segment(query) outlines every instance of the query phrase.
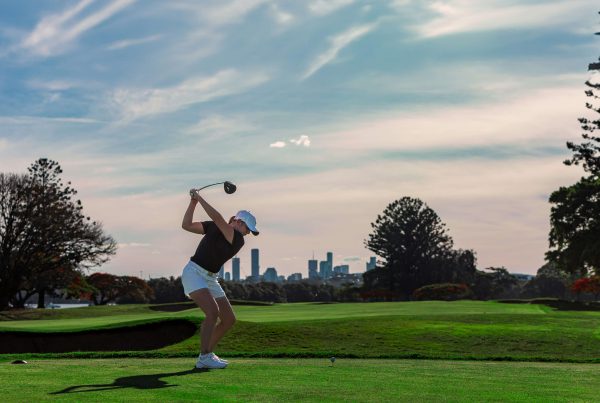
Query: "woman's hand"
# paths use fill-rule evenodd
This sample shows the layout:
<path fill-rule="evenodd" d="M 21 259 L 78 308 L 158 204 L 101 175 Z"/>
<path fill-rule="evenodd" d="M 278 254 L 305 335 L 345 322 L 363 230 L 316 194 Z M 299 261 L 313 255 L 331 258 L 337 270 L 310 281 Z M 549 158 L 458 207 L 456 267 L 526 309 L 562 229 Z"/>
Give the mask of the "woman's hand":
<path fill-rule="evenodd" d="M 192 200 L 194 200 L 198 202 L 200 197 L 196 189 L 190 189 L 189 193 Z"/>

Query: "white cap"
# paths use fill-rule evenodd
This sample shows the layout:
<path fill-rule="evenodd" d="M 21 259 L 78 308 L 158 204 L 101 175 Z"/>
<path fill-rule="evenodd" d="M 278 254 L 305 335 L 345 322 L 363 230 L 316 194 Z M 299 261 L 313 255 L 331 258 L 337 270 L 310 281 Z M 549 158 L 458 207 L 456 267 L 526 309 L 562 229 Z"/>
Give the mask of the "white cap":
<path fill-rule="evenodd" d="M 259 232 L 256 227 L 256 219 L 253 214 L 252 215 L 249 211 L 243 210 L 241 210 L 236 214 L 235 219 L 237 219 L 243 221 L 247 226 L 249 230 L 254 234 L 252 235 L 259 235 Z"/>

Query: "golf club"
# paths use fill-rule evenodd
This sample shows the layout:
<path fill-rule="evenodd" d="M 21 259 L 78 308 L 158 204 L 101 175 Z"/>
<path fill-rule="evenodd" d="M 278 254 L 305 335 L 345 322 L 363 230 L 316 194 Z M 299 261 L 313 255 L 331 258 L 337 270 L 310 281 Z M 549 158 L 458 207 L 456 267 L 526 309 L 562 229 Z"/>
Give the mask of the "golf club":
<path fill-rule="evenodd" d="M 231 194 L 235 192 L 237 188 L 236 185 L 231 182 L 227 181 L 223 181 L 225 182 L 220 182 L 204 186 L 200 188 L 196 189 L 192 189 L 192 190 L 197 192 L 208 187 L 217 185 L 222 184 L 224 185 L 224 189 L 227 194 Z"/>

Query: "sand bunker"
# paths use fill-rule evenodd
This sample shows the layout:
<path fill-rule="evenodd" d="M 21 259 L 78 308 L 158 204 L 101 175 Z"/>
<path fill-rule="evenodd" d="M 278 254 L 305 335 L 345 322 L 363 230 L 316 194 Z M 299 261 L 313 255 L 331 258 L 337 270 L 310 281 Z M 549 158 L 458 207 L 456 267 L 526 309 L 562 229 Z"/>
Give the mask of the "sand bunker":
<path fill-rule="evenodd" d="M 28 332 L 0 332 L 0 353 L 56 353 L 80 351 L 136 351 L 157 349 L 180 342 L 192 336 L 197 331 L 197 326 L 188 320 L 177 319 L 160 322 L 119 328 L 97 330 L 89 330 L 77 332 L 36 333 Z"/>

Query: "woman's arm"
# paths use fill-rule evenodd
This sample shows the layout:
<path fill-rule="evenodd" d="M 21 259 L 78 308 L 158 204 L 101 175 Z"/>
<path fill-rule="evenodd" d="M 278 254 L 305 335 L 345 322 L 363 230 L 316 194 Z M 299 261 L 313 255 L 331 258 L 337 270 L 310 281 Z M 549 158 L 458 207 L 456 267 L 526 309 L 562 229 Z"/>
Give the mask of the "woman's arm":
<path fill-rule="evenodd" d="M 196 199 L 192 198 L 184 215 L 182 223 L 182 228 L 187 231 L 199 234 L 205 234 L 203 226 L 201 222 L 192 222 L 194 210 L 198 202 Z"/>
<path fill-rule="evenodd" d="M 232 244 L 234 236 L 234 230 L 232 226 L 227 223 L 221 214 L 202 198 L 197 192 L 193 192 L 192 198 L 198 201 L 209 216 L 223 234 L 228 242 Z"/>

